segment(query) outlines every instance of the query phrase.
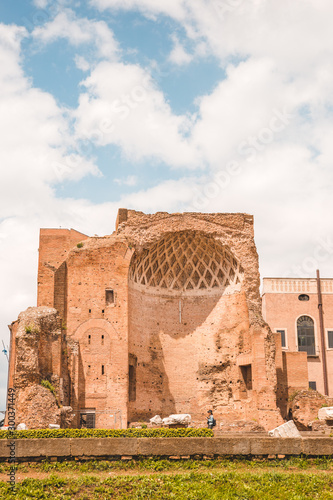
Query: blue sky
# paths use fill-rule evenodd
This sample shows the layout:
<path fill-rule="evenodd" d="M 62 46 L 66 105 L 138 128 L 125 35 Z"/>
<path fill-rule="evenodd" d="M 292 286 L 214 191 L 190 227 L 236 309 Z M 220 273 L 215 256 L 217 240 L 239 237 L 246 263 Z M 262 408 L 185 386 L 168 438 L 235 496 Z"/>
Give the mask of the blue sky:
<path fill-rule="evenodd" d="M 92 19 L 105 21 L 113 32 L 123 52 L 126 62 L 150 68 L 152 76 L 162 91 L 174 114 L 193 113 L 197 110 L 195 98 L 211 91 L 225 75 L 224 69 L 213 54 L 209 54 L 184 67 L 168 63 L 168 57 L 173 47 L 172 35 L 177 34 L 187 47 L 193 48 L 193 43 L 186 39 L 184 29 L 171 19 L 165 16 L 156 20 L 149 19 L 135 12 L 99 12 L 82 3 L 76 7 L 70 1 L 68 4 L 76 15 Z M 115 182 L 114 172 L 126 172 L 127 176 L 138 178 L 135 186 L 127 184 L 123 185 L 122 192 L 128 193 L 138 188 L 142 189 L 152 187 L 166 179 L 180 179 L 184 174 L 184 169 L 172 170 L 169 165 L 164 163 L 162 173 L 157 167 L 160 163 L 158 157 L 148 163 L 144 160 L 137 162 L 127 160 L 120 149 L 112 145 L 97 147 L 91 142 L 91 154 L 95 160 L 102 175 L 83 179 L 73 182 L 65 180 L 55 186 L 57 195 L 61 197 L 81 197 L 94 202 L 106 202 L 120 198 L 119 183 Z M 22 44 L 25 56 L 23 63 L 24 70 L 35 86 L 51 94 L 59 105 L 74 109 L 78 104 L 80 85 L 84 77 L 84 72 L 76 67 L 74 60 L 78 52 L 84 56 L 92 49 L 87 45 L 73 49 L 69 41 L 60 38 L 44 46 L 29 36 Z M 0 7 L 0 17 L 3 22 L 23 25 L 31 35 L 36 27 L 41 27 L 52 19 L 57 11 L 55 7 L 39 9 L 31 2 L 18 2 L 18 4 L 5 4 Z M 111 161 L 113 168 L 109 169 Z"/>
<path fill-rule="evenodd" d="M 0 3 L 0 162 L 1 166 L 0 229 L 0 266 L 1 286 L 0 337 L 9 343 L 8 325 L 24 309 L 36 303 L 36 283 L 39 227 L 72 227 L 89 235 L 112 233 L 118 207 L 133 208 L 147 212 L 164 211 L 246 212 L 255 215 L 255 234 L 262 276 L 314 276 L 317 267 L 324 276 L 331 276 L 333 257 L 332 198 L 332 169 L 333 51 L 331 29 L 333 5 L 329 0 L 195 0 L 91 0 L 87 1 L 53 0 L 18 0 Z M 0 407 L 4 405 L 7 366 L 3 355 L 0 366 Z"/>

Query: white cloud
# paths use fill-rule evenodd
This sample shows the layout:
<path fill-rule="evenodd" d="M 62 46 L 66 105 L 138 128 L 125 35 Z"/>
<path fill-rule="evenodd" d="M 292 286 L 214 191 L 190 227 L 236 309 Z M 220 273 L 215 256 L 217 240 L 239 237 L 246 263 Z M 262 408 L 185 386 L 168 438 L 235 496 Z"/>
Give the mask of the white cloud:
<path fill-rule="evenodd" d="M 0 199 L 0 209 L 3 216 L 10 216 L 14 205 L 16 213 L 21 209 L 24 213 L 27 203 L 34 205 L 38 201 L 49 196 L 50 192 L 49 183 L 58 182 L 65 179 L 78 179 L 89 173 L 98 174 L 98 170 L 91 160 L 87 159 L 77 151 L 75 142 L 71 134 L 68 110 L 59 107 L 52 95 L 32 86 L 32 82 L 25 77 L 21 67 L 20 38 L 26 34 L 23 30 L 14 26 L 6 26 L 0 25 L 0 108 L 1 112 L 0 129 L 2 140 L 2 146 L 0 150 L 0 160 L 2 165 L 1 184 L 3 193 Z M 16 189 L 11 189 L 14 184 Z"/>
<path fill-rule="evenodd" d="M 184 18 L 187 12 L 186 5 L 187 2 L 182 0 L 158 0 L 160 1 L 152 0 L 90 0 L 90 4 L 95 6 L 102 10 L 106 9 L 125 10 L 139 10 L 148 16 L 162 14 L 167 15 L 179 20 Z"/>
<path fill-rule="evenodd" d="M 33 0 L 33 4 L 37 7 L 43 9 L 44 9 L 48 6 L 49 2 L 49 0 Z"/>
<path fill-rule="evenodd" d="M 12 92 L 19 91 L 23 88 L 24 84 L 21 77 L 22 73 L 21 69 L 18 63 L 18 53 L 20 49 L 20 45 L 23 38 L 27 36 L 27 32 L 25 28 L 12 25 L 10 26 L 0 23 L 0 73 L 1 89 L 3 93 L 10 91 Z"/>
<path fill-rule="evenodd" d="M 193 57 L 192 55 L 185 51 L 184 47 L 176 36 L 172 37 L 174 45 L 174 46 L 170 54 L 169 55 L 169 61 L 177 65 L 184 65 L 188 64 L 192 61 Z"/>
<path fill-rule="evenodd" d="M 146 158 L 155 158 L 172 166 L 182 166 L 193 167 L 198 166 L 200 159 L 185 137 L 192 123 L 189 117 L 182 115 L 178 116 L 173 113 L 162 92 L 156 88 L 149 74 L 139 66 L 129 64 L 102 62 L 93 70 L 91 74 L 83 83 L 86 90 L 80 96 L 78 109 L 75 113 L 77 135 L 94 141 L 99 145 L 114 144 L 120 146 L 125 156 L 133 161 L 140 161 Z"/>
<path fill-rule="evenodd" d="M 219 83 L 211 93 L 198 99 L 199 111 L 199 116 L 192 130 L 191 140 L 201 152 L 210 166 L 214 169 L 220 165 L 240 155 L 239 151 L 244 143 L 250 143 L 260 135 L 262 148 L 266 148 L 265 130 L 272 127 L 271 139 L 267 142 L 279 140 L 295 125 L 295 117 L 290 116 L 302 99 L 300 95 L 294 96 L 293 86 L 286 87 L 272 61 L 266 59 L 254 60 L 250 59 L 236 67 L 231 65 L 226 69 L 226 79 Z M 282 119 L 277 117 L 281 115 Z"/>
<path fill-rule="evenodd" d="M 330 20 L 333 14 L 333 3 L 329 0 L 308 0 L 301 2 L 266 0 L 198 0 L 191 2 L 187 0 L 124 0 L 90 0 L 91 4 L 102 10 L 106 9 L 139 10 L 146 15 L 166 15 L 180 22 L 186 30 L 189 38 L 201 44 L 203 39 L 207 41 L 212 52 L 224 62 L 231 57 L 246 57 L 250 55 L 257 57 L 272 57 L 281 69 L 295 73 L 306 70 L 310 74 L 311 67 L 320 63 L 331 46 L 331 25 Z"/>
<path fill-rule="evenodd" d="M 75 59 L 75 63 L 77 67 L 77 68 L 85 72 L 89 70 L 91 67 L 90 63 L 83 57 L 78 55 L 76 55 Z"/>
<path fill-rule="evenodd" d="M 132 186 L 130 187 L 137 185 L 138 181 L 138 177 L 134 175 L 130 175 L 124 178 L 116 178 L 115 177 L 114 182 L 119 185 Z"/>
<path fill-rule="evenodd" d="M 112 60 L 116 58 L 119 50 L 118 45 L 114 37 L 112 32 L 104 21 L 92 21 L 86 18 L 77 18 L 74 12 L 69 9 L 65 9 L 58 13 L 52 20 L 40 27 L 36 27 L 33 32 L 33 36 L 44 43 L 50 43 L 55 41 L 60 38 L 66 38 L 72 45 L 77 47 L 83 44 L 96 44 L 97 52 L 99 57 Z"/>

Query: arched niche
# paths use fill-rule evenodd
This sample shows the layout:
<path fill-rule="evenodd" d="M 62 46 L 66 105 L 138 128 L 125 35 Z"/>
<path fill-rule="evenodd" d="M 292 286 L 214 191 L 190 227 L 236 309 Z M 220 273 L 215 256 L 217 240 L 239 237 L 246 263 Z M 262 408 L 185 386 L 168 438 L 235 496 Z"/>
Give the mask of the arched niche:
<path fill-rule="evenodd" d="M 199 365 L 207 352 L 218 349 L 214 344 L 216 335 L 221 328 L 221 315 L 223 298 L 241 291 L 244 271 L 240 263 L 229 248 L 213 237 L 197 231 L 181 231 L 166 234 L 161 239 L 142 249 L 134 252 L 129 268 L 129 355 L 136 359 L 135 400 L 129 400 L 129 420 L 134 421 L 147 418 L 159 413 L 163 415 L 178 412 L 197 412 L 197 394 Z"/>

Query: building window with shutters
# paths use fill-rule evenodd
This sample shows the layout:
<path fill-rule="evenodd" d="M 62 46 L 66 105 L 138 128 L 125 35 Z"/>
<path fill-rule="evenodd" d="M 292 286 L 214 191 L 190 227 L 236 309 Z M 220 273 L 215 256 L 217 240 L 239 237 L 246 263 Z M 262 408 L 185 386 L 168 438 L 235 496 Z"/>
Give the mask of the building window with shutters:
<path fill-rule="evenodd" d="M 314 322 L 312 318 L 308 316 L 304 315 L 297 318 L 297 333 L 298 351 L 303 352 L 307 352 L 307 356 L 316 356 L 315 339 Z"/>
<path fill-rule="evenodd" d="M 286 329 L 275 329 L 276 334 L 277 333 L 280 333 L 281 339 L 281 347 L 285 349 L 287 349 L 288 348 L 287 343 L 287 333 Z"/>
<path fill-rule="evenodd" d="M 333 349 L 333 329 L 328 329 L 327 332 L 327 348 L 329 349 Z"/>

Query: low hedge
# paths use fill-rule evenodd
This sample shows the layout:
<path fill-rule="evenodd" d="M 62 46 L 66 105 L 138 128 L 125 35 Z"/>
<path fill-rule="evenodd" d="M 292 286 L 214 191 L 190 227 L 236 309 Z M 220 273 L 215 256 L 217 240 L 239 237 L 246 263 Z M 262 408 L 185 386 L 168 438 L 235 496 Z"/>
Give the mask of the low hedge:
<path fill-rule="evenodd" d="M 181 428 L 171 429 L 167 428 L 143 429 L 130 428 L 132 429 L 41 429 L 14 431 L 0 431 L 0 439 L 29 439 L 52 438 L 118 438 L 122 437 L 127 438 L 161 438 L 174 437 L 178 438 L 193 437 L 214 437 L 213 431 L 209 429 Z"/>

